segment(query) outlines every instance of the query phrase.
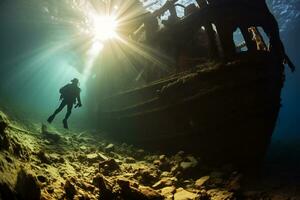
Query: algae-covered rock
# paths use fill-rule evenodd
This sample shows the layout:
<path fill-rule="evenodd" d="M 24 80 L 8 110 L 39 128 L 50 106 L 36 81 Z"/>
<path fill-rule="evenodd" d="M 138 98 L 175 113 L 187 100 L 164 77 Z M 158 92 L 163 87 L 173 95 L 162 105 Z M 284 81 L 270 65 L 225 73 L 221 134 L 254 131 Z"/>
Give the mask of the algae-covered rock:
<path fill-rule="evenodd" d="M 22 168 L 18 173 L 17 180 L 15 187 L 16 192 L 20 199 L 40 200 L 41 196 L 41 189 L 35 176 L 31 173 Z"/>
<path fill-rule="evenodd" d="M 188 191 L 183 189 L 184 188 L 181 188 L 177 189 L 175 194 L 174 196 L 174 200 L 192 200 L 196 199 L 200 197 L 199 195 Z"/>
<path fill-rule="evenodd" d="M 72 183 L 68 180 L 67 180 L 64 186 L 65 194 L 66 195 L 66 199 L 71 199 L 69 200 L 73 199 L 77 192 L 74 184 Z"/>
<path fill-rule="evenodd" d="M 200 188 L 205 185 L 205 184 L 210 178 L 210 176 L 204 176 L 202 177 L 197 180 L 196 179 L 195 186 L 196 188 Z"/>
<path fill-rule="evenodd" d="M 5 199 L 10 200 L 15 200 L 17 199 L 14 189 L 7 183 L 0 181 L 0 199 L 7 200 Z"/>
<path fill-rule="evenodd" d="M 145 199 L 154 200 L 160 200 L 164 199 L 163 196 L 158 193 L 158 192 L 151 188 L 149 187 L 141 186 L 138 188 L 141 193 L 147 198 Z"/>
<path fill-rule="evenodd" d="M 44 124 L 42 124 L 41 132 L 43 137 L 44 138 L 54 143 L 56 143 L 60 141 L 61 140 L 61 136 L 59 134 L 52 132 L 48 131 L 48 129 L 46 125 Z"/>
<path fill-rule="evenodd" d="M 235 196 L 234 198 L 234 193 L 221 189 L 210 189 L 212 190 L 208 190 L 207 193 L 211 196 L 211 200 L 236 200 Z"/>
<path fill-rule="evenodd" d="M 176 188 L 173 186 L 167 186 L 169 187 L 165 187 L 161 189 L 161 193 L 163 197 L 164 195 L 165 199 L 173 199 L 174 193 L 176 192 Z"/>
<path fill-rule="evenodd" d="M 160 200 L 164 199 L 163 196 L 153 189 L 149 187 L 144 186 L 140 186 L 137 188 L 133 186 L 135 184 L 133 184 L 128 180 L 123 179 L 119 179 L 117 182 L 121 189 L 121 197 L 125 199 L 138 200 Z"/>
<path fill-rule="evenodd" d="M 10 145 L 9 143 L 9 139 L 7 135 L 4 131 L 7 127 L 9 122 L 5 114 L 0 111 L 0 150 L 3 149 L 8 150 Z"/>
<path fill-rule="evenodd" d="M 0 111 L 0 134 L 3 132 L 8 125 L 9 122 L 5 114 Z"/>

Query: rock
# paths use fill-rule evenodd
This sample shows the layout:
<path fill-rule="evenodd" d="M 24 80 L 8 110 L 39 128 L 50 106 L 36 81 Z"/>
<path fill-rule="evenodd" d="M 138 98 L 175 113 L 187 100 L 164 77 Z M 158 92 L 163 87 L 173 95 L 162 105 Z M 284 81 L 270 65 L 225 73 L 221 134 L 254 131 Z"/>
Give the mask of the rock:
<path fill-rule="evenodd" d="M 160 155 L 159 158 L 159 160 L 163 162 L 166 161 L 167 158 L 166 155 Z"/>
<path fill-rule="evenodd" d="M 1 111 L 0 114 L 0 135 L 2 135 L 2 134 L 7 127 L 9 123 L 8 119 L 7 119 L 6 115 L 4 115 Z"/>
<path fill-rule="evenodd" d="M 10 144 L 10 139 L 9 137 L 5 131 L 5 130 L 8 126 L 9 122 L 5 114 L 0 111 L 0 150 L 4 149 L 5 150 L 9 150 Z"/>
<path fill-rule="evenodd" d="M 210 176 L 205 176 L 203 177 L 202 177 L 197 180 L 196 179 L 195 186 L 197 188 L 201 188 L 210 178 Z"/>
<path fill-rule="evenodd" d="M 13 159 L 10 157 L 6 155 L 5 158 L 5 160 L 9 163 L 13 163 Z"/>
<path fill-rule="evenodd" d="M 53 153 L 51 154 L 48 155 L 48 156 L 50 160 L 54 163 L 65 163 L 65 160 L 61 155 Z"/>
<path fill-rule="evenodd" d="M 191 180 L 184 180 L 183 182 L 181 181 L 185 186 L 187 188 L 193 188 L 193 183 L 195 183 Z"/>
<path fill-rule="evenodd" d="M 46 183 L 47 182 L 47 178 L 46 177 L 42 175 L 38 175 L 37 178 L 38 181 L 42 183 Z"/>
<path fill-rule="evenodd" d="M 177 189 L 175 194 L 174 195 L 174 200 L 192 200 L 196 199 L 200 197 L 199 195 L 185 190 L 182 188 L 178 188 L 180 189 Z"/>
<path fill-rule="evenodd" d="M 211 196 L 211 200 L 235 200 L 234 194 L 231 192 L 225 191 L 227 190 L 217 189 L 212 189 L 207 191 L 207 194 Z"/>
<path fill-rule="evenodd" d="M 288 196 L 286 195 L 281 194 L 283 195 L 275 194 L 273 195 L 271 195 L 270 199 L 273 200 L 291 200 L 293 199 Z M 296 200 L 296 198 L 294 199 Z"/>
<path fill-rule="evenodd" d="M 159 166 L 163 163 L 159 160 L 155 160 L 154 159 L 153 164 L 158 167 Z"/>
<path fill-rule="evenodd" d="M 169 187 L 165 187 L 161 189 L 161 195 L 165 197 L 167 199 L 171 199 L 169 200 L 173 199 L 174 194 L 176 190 L 177 189 L 173 186 L 167 186 Z"/>
<path fill-rule="evenodd" d="M 126 157 L 125 160 L 126 163 L 135 163 L 136 161 L 134 158 L 130 157 Z"/>
<path fill-rule="evenodd" d="M 109 152 L 114 150 L 115 147 L 114 144 L 108 144 L 105 148 L 105 150 Z"/>
<path fill-rule="evenodd" d="M 15 192 L 12 186 L 9 184 L 5 182 L 1 182 L 4 180 L 0 180 L 0 199 L 7 200 L 5 199 L 9 200 L 13 200 L 17 199 Z"/>
<path fill-rule="evenodd" d="M 40 200 L 41 196 L 41 191 L 40 186 L 37 181 L 36 177 L 30 173 L 29 173 L 22 168 L 18 173 L 17 177 L 17 181 L 15 186 L 15 190 L 20 198 L 21 199 Z"/>
<path fill-rule="evenodd" d="M 147 199 L 155 200 L 159 200 L 163 199 L 163 196 L 162 196 L 157 192 L 151 188 L 149 187 L 141 186 L 140 185 L 139 190 L 146 198 Z"/>
<path fill-rule="evenodd" d="M 0 111 L 0 122 L 3 122 L 8 124 L 9 122 L 8 117 L 7 117 L 5 113 L 4 115 L 4 113 Z"/>
<path fill-rule="evenodd" d="M 145 151 L 142 149 L 137 149 L 139 150 L 135 151 L 135 157 L 138 158 L 143 158 L 145 155 Z"/>
<path fill-rule="evenodd" d="M 165 155 L 161 155 L 159 158 L 159 159 L 153 161 L 153 164 L 159 168 L 160 170 L 165 171 L 169 171 L 171 167 L 171 166 L 167 159 Z"/>
<path fill-rule="evenodd" d="M 83 189 L 86 191 L 93 192 L 95 190 L 95 186 L 85 182 L 82 182 L 81 187 Z"/>
<path fill-rule="evenodd" d="M 120 178 L 117 180 L 118 185 L 122 188 L 130 187 L 130 181 L 128 179 Z"/>
<path fill-rule="evenodd" d="M 50 186 L 46 189 L 49 194 L 55 193 L 54 192 L 54 188 L 51 186 Z"/>
<path fill-rule="evenodd" d="M 29 153 L 30 151 L 25 147 L 24 146 L 17 138 L 13 138 L 13 136 L 10 140 L 10 150 L 12 153 L 20 158 L 25 159 L 25 160 L 29 158 Z"/>
<path fill-rule="evenodd" d="M 9 150 L 11 145 L 11 143 L 10 138 L 4 130 L 3 131 L 2 133 L 0 130 L 0 150 L 4 149 L 5 150 Z"/>
<path fill-rule="evenodd" d="M 149 187 L 141 186 L 138 188 L 133 187 L 129 180 L 123 179 L 118 179 L 117 182 L 121 189 L 121 195 L 122 199 L 139 200 L 162 200 L 163 198 L 159 193 Z"/>
<path fill-rule="evenodd" d="M 242 177 L 242 175 L 240 174 L 238 175 L 237 175 L 229 179 L 228 183 L 226 184 L 226 188 L 230 191 L 237 191 L 241 189 L 241 184 L 240 184 Z"/>
<path fill-rule="evenodd" d="M 78 196 L 78 200 L 90 200 L 91 199 L 88 194 L 81 194 Z"/>
<path fill-rule="evenodd" d="M 176 165 L 172 167 L 171 170 L 170 170 L 173 175 L 176 175 L 178 171 L 179 172 L 181 169 L 179 165 Z"/>
<path fill-rule="evenodd" d="M 168 178 L 170 177 L 167 177 L 163 178 L 159 181 L 155 183 L 152 187 L 155 189 L 159 189 L 167 186 L 171 186 L 173 185 L 178 181 L 176 177 Z"/>
<path fill-rule="evenodd" d="M 163 177 L 170 177 L 171 175 L 171 173 L 167 171 L 163 171 L 160 176 Z"/>
<path fill-rule="evenodd" d="M 64 186 L 65 193 L 66 199 L 71 199 L 69 200 L 73 199 L 77 192 L 74 184 L 73 184 L 68 180 L 67 180 Z"/>
<path fill-rule="evenodd" d="M 41 132 L 43 137 L 45 138 L 43 139 L 46 139 L 54 143 L 59 142 L 61 140 L 61 136 L 59 134 L 50 132 L 46 129 L 48 129 L 46 125 L 44 124 L 42 124 Z"/>
<path fill-rule="evenodd" d="M 86 150 L 87 152 L 87 147 L 83 145 L 79 147 L 80 149 L 81 150 L 85 152 Z"/>
<path fill-rule="evenodd" d="M 96 153 L 89 153 L 91 154 L 87 154 L 86 157 L 87 161 L 90 163 L 94 163 L 100 160 L 101 159 L 100 156 Z"/>
<path fill-rule="evenodd" d="M 47 155 L 44 151 L 40 150 L 37 154 L 38 159 L 43 163 L 50 164 L 51 162 L 51 160 L 48 154 Z"/>
<path fill-rule="evenodd" d="M 144 157 L 145 160 L 150 163 L 153 162 L 155 161 L 153 160 L 157 160 L 157 156 L 153 155 L 148 155 Z"/>
<path fill-rule="evenodd" d="M 198 164 L 198 162 L 193 156 L 189 156 L 185 159 L 187 160 L 180 163 L 180 167 L 184 170 L 186 170 L 197 166 Z"/>
<path fill-rule="evenodd" d="M 138 180 L 143 184 L 148 186 L 152 185 L 156 182 L 157 182 L 159 176 L 158 175 L 156 171 L 152 169 L 146 168 L 141 168 L 143 169 L 139 169 L 135 174 L 134 177 Z"/>
<path fill-rule="evenodd" d="M 105 179 L 102 175 L 98 174 L 97 175 L 93 180 L 93 184 L 97 186 L 99 188 L 100 192 L 100 200 L 115 199 L 115 194 L 113 192 L 112 187 L 108 180 Z"/>
<path fill-rule="evenodd" d="M 100 182 L 102 178 L 102 176 L 98 173 L 97 175 L 96 173 L 96 177 L 95 175 L 92 180 L 92 184 L 97 187 L 99 187 Z"/>
<path fill-rule="evenodd" d="M 225 179 L 227 177 L 225 177 L 223 172 L 215 171 L 216 172 L 211 172 L 210 175 L 210 180 L 209 182 L 210 186 L 215 187 L 223 186 L 226 182 Z"/>
<path fill-rule="evenodd" d="M 99 163 L 99 171 L 103 171 L 104 169 L 104 172 L 111 172 L 117 170 L 121 169 L 120 168 L 117 162 L 113 159 L 108 159 L 110 160 L 102 161 Z"/>

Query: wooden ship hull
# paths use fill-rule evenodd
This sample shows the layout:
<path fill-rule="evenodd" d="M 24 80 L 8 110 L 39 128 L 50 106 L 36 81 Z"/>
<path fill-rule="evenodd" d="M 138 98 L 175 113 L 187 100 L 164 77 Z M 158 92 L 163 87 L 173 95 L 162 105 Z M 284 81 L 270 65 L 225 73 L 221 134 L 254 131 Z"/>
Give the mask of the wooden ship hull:
<path fill-rule="evenodd" d="M 158 81 L 150 85 L 119 94 L 103 101 L 100 105 L 106 105 L 102 109 L 99 121 L 102 127 L 109 132 L 111 136 L 117 140 L 137 145 L 150 150 L 165 152 L 175 152 L 181 150 L 199 155 L 203 159 L 215 162 L 232 162 L 244 165 L 260 161 L 264 156 L 274 129 L 280 107 L 280 96 L 283 80 L 283 67 L 275 63 L 267 53 L 263 52 L 251 55 L 247 55 L 227 65 L 215 65 L 208 69 L 184 73 L 172 78 Z"/>
<path fill-rule="evenodd" d="M 284 76 L 283 71 L 283 65 L 280 59 L 276 58 L 276 49 L 268 49 L 264 39 L 258 30 L 258 26 L 262 27 L 270 39 L 271 47 L 280 46 L 278 28 L 275 20 L 268 11 L 248 12 L 248 7 L 208 7 L 197 9 L 188 16 L 162 31 L 151 34 L 147 43 L 157 47 L 175 58 L 177 67 L 181 71 L 150 82 L 144 86 L 122 92 L 99 102 L 98 122 L 100 127 L 116 140 L 139 146 L 146 149 L 166 153 L 173 153 L 181 150 L 198 155 L 204 160 L 214 163 L 235 163 L 244 167 L 257 165 L 264 157 L 275 126 L 280 108 L 280 99 Z M 242 53 L 233 40 L 233 32 L 240 27 L 248 50 Z M 209 48 L 203 51 L 203 40 L 196 41 L 203 36 L 198 33 L 205 33 Z M 202 62 L 203 56 L 209 58 Z"/>

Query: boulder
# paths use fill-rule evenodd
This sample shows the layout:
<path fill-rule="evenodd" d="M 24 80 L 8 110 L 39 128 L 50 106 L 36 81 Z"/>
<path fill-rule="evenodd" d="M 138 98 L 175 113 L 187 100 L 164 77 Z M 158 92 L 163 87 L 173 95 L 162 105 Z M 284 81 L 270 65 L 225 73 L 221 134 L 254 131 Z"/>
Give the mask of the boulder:
<path fill-rule="evenodd" d="M 46 183 L 48 181 L 47 177 L 46 177 L 43 175 L 39 175 L 38 174 L 37 179 L 40 183 Z"/>
<path fill-rule="evenodd" d="M 138 188 L 141 193 L 147 198 L 145 199 L 154 200 L 160 200 L 164 199 L 163 196 L 162 196 L 156 191 L 149 187 L 143 186 L 141 186 Z"/>
<path fill-rule="evenodd" d="M 221 189 L 212 189 L 207 191 L 207 194 L 210 195 L 211 199 L 212 200 L 235 200 L 236 198 L 234 197 L 234 193 Z"/>
<path fill-rule="evenodd" d="M 204 176 L 202 177 L 197 180 L 196 179 L 195 186 L 196 188 L 200 188 L 205 185 L 205 184 L 210 178 L 210 176 Z"/>
<path fill-rule="evenodd" d="M 157 182 L 152 186 L 155 189 L 159 189 L 167 186 L 171 186 L 177 183 L 177 181 L 178 181 L 176 177 L 165 177 L 163 178 Z"/>
<path fill-rule="evenodd" d="M 143 184 L 148 186 L 152 185 L 156 182 L 158 181 L 158 177 L 159 177 L 156 170 L 148 168 L 140 168 L 142 169 L 138 169 L 134 175 L 135 178 Z"/>
<path fill-rule="evenodd" d="M 16 185 L 15 186 L 15 190 L 20 199 L 21 199 L 40 200 L 41 196 L 41 189 L 35 176 L 32 174 L 28 172 L 23 168 L 20 168 L 22 169 L 18 172 Z"/>
<path fill-rule="evenodd" d="M 88 148 L 85 146 L 83 145 L 79 147 L 81 151 L 82 150 L 84 152 L 86 152 Z"/>
<path fill-rule="evenodd" d="M 60 155 L 55 153 L 52 153 L 47 156 L 50 158 L 51 162 L 56 163 L 65 163 L 65 159 Z"/>
<path fill-rule="evenodd" d="M 94 176 L 93 183 L 94 185 L 99 188 L 100 192 L 100 196 L 99 198 L 100 200 L 115 199 L 115 195 L 112 188 L 111 183 L 101 175 L 99 174 L 97 174 L 95 178 Z"/>
<path fill-rule="evenodd" d="M 201 197 L 199 195 L 188 191 L 183 189 L 184 188 L 180 188 L 178 189 L 177 189 L 175 194 L 174 195 L 174 200 L 193 200 Z"/>
<path fill-rule="evenodd" d="M 240 174 L 236 175 L 230 178 L 227 183 L 226 186 L 226 188 L 230 191 L 237 191 L 241 189 L 241 182 L 242 176 L 243 175 Z"/>
<path fill-rule="evenodd" d="M 48 154 L 47 154 L 42 150 L 40 150 L 37 154 L 38 159 L 43 163 L 50 164 L 51 164 L 51 160 Z"/>
<path fill-rule="evenodd" d="M 196 167 L 198 164 L 198 163 L 197 159 L 192 156 L 187 156 L 185 161 L 184 161 L 180 163 L 180 167 L 184 170 L 185 170 Z"/>
<path fill-rule="evenodd" d="M 68 180 L 67 180 L 64 186 L 65 193 L 66 199 L 68 199 L 72 200 L 76 194 L 77 192 L 74 184 L 73 184 Z"/>
<path fill-rule="evenodd" d="M 2 134 L 8 125 L 9 123 L 8 119 L 7 119 L 6 115 L 4 115 L 1 111 L 0 114 L 0 135 L 2 135 Z"/>
<path fill-rule="evenodd" d="M 86 155 L 86 160 L 90 163 L 94 163 L 100 160 L 101 159 L 99 155 L 96 153 L 91 153 Z"/>
<path fill-rule="evenodd" d="M 174 193 L 176 192 L 176 188 L 173 186 L 167 186 L 169 187 L 165 187 L 161 189 L 161 195 L 165 197 L 165 199 L 171 199 L 169 200 L 173 199 Z"/>
<path fill-rule="evenodd" d="M 54 143 L 56 143 L 60 141 L 61 140 L 61 136 L 59 134 L 51 132 L 49 132 L 47 126 L 44 124 L 42 124 L 41 132 L 44 139 L 46 139 Z"/>
<path fill-rule="evenodd" d="M 101 171 L 105 173 L 108 173 L 114 171 L 121 169 L 120 168 L 119 164 L 113 159 L 107 159 L 109 160 L 101 161 L 99 164 L 99 169 L 100 173 Z"/>
<path fill-rule="evenodd" d="M 125 160 L 126 163 L 134 163 L 137 161 L 132 157 L 126 157 Z"/>
<path fill-rule="evenodd" d="M 1 182 L 4 180 L 0 180 L 0 199 L 7 200 L 5 199 L 10 200 L 12 200 L 17 199 L 15 192 L 12 186 L 9 184 L 5 182 Z"/>
<path fill-rule="evenodd" d="M 2 132 L 0 129 L 0 150 L 4 149 L 5 150 L 9 150 L 11 145 L 10 137 L 8 135 L 4 130 L 3 128 Z"/>
<path fill-rule="evenodd" d="M 159 168 L 160 170 L 165 171 L 169 171 L 171 168 L 171 166 L 166 156 L 165 155 L 161 155 L 160 157 L 159 155 L 159 159 L 153 161 L 153 164 Z"/>
<path fill-rule="evenodd" d="M 139 188 L 133 187 L 133 185 L 129 180 L 123 179 L 118 179 L 117 182 L 121 189 L 121 197 L 122 199 L 139 200 L 161 200 L 164 198 L 159 193 L 152 189 L 153 188 L 143 186 L 139 186 Z"/>
<path fill-rule="evenodd" d="M 142 149 L 138 149 L 138 150 L 133 153 L 135 153 L 135 157 L 139 159 L 143 158 L 145 155 L 145 151 Z"/>
<path fill-rule="evenodd" d="M 115 147 L 114 144 L 108 144 L 105 148 L 106 151 L 109 152 L 113 151 Z"/>

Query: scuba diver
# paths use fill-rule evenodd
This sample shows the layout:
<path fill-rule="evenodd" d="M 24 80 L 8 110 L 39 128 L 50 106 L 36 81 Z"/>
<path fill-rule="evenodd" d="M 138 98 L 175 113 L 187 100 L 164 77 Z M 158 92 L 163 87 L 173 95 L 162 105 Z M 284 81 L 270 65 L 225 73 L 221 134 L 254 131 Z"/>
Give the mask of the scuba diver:
<path fill-rule="evenodd" d="M 80 96 L 81 89 L 78 87 L 79 81 L 77 78 L 75 78 L 70 81 L 72 82 L 68 84 L 61 88 L 59 91 L 61 95 L 60 96 L 60 100 L 62 100 L 61 104 L 60 105 L 55 111 L 47 120 L 50 123 L 54 120 L 55 116 L 60 112 L 61 112 L 64 107 L 67 106 L 67 112 L 64 119 L 63 120 L 63 124 L 65 129 L 68 129 L 68 125 L 67 121 L 71 114 L 73 106 L 76 102 L 77 99 L 77 103 L 75 107 L 75 108 L 80 107 L 82 106 Z"/>

